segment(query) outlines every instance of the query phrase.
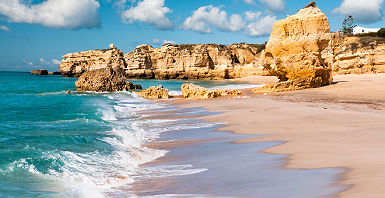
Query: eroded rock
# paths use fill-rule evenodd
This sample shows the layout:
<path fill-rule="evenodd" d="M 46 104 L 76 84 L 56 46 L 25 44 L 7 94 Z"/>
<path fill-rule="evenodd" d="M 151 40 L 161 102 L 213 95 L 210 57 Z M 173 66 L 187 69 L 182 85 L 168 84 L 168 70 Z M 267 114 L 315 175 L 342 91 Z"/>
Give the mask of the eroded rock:
<path fill-rule="evenodd" d="M 221 89 L 209 90 L 203 87 L 193 84 L 183 84 L 181 87 L 182 92 L 182 96 L 185 98 L 192 99 L 204 99 L 215 98 L 220 96 L 235 95 L 239 95 L 242 93 L 238 90 L 234 89 Z"/>
<path fill-rule="evenodd" d="M 332 72 L 331 67 L 324 60 L 320 53 L 328 46 L 331 39 L 330 28 L 328 18 L 324 15 L 319 8 L 311 6 L 300 10 L 296 15 L 289 16 L 285 19 L 277 21 L 274 25 L 273 31 L 267 44 L 265 50 L 262 54 L 261 61 L 265 69 L 272 75 L 278 76 L 281 82 L 288 81 L 288 82 L 266 87 L 267 91 L 272 91 L 295 90 L 309 88 L 313 88 L 328 85 L 332 83 Z M 255 90 L 258 92 L 264 88 L 259 88 Z"/>
<path fill-rule="evenodd" d="M 85 72 L 90 71 L 107 68 L 111 67 L 112 68 L 120 68 L 124 69 L 126 66 L 124 59 L 124 55 L 123 52 L 113 46 L 113 48 L 101 50 L 96 50 L 86 51 L 75 53 L 71 53 L 63 56 L 63 60 L 59 66 L 60 71 L 63 76 L 72 77 L 78 77 Z"/>
<path fill-rule="evenodd" d="M 140 92 L 138 92 L 138 95 L 145 98 L 152 99 L 169 99 L 169 90 L 164 88 L 163 86 L 152 86 L 154 87 L 149 87 L 149 88 Z"/>
<path fill-rule="evenodd" d="M 81 92 L 86 91 L 105 92 L 109 92 L 122 91 L 126 90 L 126 76 L 124 70 L 118 67 L 116 68 L 109 67 L 107 68 L 100 69 L 84 72 L 75 83 L 76 89 Z"/>

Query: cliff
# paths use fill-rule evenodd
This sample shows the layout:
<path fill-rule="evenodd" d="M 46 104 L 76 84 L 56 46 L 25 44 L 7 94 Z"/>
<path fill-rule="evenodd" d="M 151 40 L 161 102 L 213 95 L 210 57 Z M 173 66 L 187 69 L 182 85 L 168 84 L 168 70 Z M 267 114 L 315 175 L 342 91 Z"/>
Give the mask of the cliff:
<path fill-rule="evenodd" d="M 344 36 L 340 34 L 335 34 L 335 35 L 330 42 L 328 48 L 322 52 L 322 56 L 327 64 L 331 65 L 333 72 L 337 74 L 354 74 L 377 73 L 385 73 L 385 39 L 376 37 L 350 37 Z"/>
<path fill-rule="evenodd" d="M 125 68 L 126 64 L 124 60 L 124 56 L 123 52 L 117 49 L 112 45 L 110 49 L 98 50 L 85 51 L 76 53 L 71 53 L 63 56 L 63 60 L 59 66 L 59 69 L 63 76 L 72 77 L 79 77 L 83 73 L 87 71 L 91 71 L 110 67 L 114 68 L 116 67 Z"/>
<path fill-rule="evenodd" d="M 125 60 L 127 64 L 127 74 L 132 77 L 152 78 L 163 79 L 218 79 L 242 77 L 249 75 L 259 75 L 263 74 L 263 68 L 256 65 L 258 50 L 261 46 L 259 45 L 239 44 L 235 44 L 227 46 L 214 44 L 201 44 L 195 45 L 191 44 L 181 45 L 166 44 L 160 48 L 154 48 L 149 45 L 143 45 L 139 46 L 132 52 L 125 55 Z"/>
<path fill-rule="evenodd" d="M 330 84 L 332 80 L 331 73 L 344 74 L 378 73 L 385 72 L 385 39 L 369 37 L 363 38 L 345 36 L 340 33 L 330 33 L 329 20 L 322 11 L 313 4 L 298 11 L 298 13 L 276 22 L 269 40 L 266 45 L 266 49 L 262 51 L 264 45 L 244 44 L 223 45 L 211 44 L 193 44 L 177 45 L 167 44 L 158 49 L 148 45 L 140 45 L 132 52 L 125 54 L 110 44 L 110 49 L 94 50 L 68 54 L 64 56 L 59 68 L 63 76 L 78 77 L 85 72 L 109 67 L 125 69 L 127 76 L 131 78 L 183 79 L 222 79 L 243 77 L 255 75 L 277 75 L 283 82 L 290 81 L 284 84 L 275 85 L 275 89 L 301 89 L 307 87 L 317 87 Z"/>

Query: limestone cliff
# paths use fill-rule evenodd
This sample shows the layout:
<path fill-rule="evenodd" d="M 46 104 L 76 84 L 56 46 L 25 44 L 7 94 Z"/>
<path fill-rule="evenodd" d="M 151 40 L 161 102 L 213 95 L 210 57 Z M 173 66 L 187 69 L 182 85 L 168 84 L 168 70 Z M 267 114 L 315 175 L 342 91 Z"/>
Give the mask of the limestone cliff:
<path fill-rule="evenodd" d="M 277 21 L 273 27 L 273 31 L 267 44 L 265 50 L 262 54 L 261 62 L 265 69 L 272 75 L 277 75 L 282 82 L 278 84 L 268 87 L 267 91 L 272 91 L 295 90 L 307 88 L 324 86 L 332 83 L 332 77 L 331 68 L 324 60 L 321 56 L 321 52 L 328 46 L 331 39 L 330 28 L 328 18 L 323 14 L 319 8 L 315 7 L 308 7 L 299 10 L 297 14 L 289 16 L 285 19 Z M 264 88 L 255 90 L 258 92 Z"/>
<path fill-rule="evenodd" d="M 340 34 L 335 34 L 335 35 L 330 42 L 328 47 L 322 52 L 322 56 L 328 64 L 332 66 L 333 72 L 337 74 L 353 74 L 376 73 L 385 73 L 385 39 L 381 38 L 371 37 L 347 37 Z"/>
<path fill-rule="evenodd" d="M 125 60 L 127 64 L 127 72 L 129 76 L 147 78 L 170 79 L 216 79 L 233 78 L 251 75 L 259 75 L 263 74 L 263 68 L 255 64 L 257 60 L 258 49 L 261 45 L 235 44 L 227 46 L 214 44 L 199 44 L 195 45 L 191 44 L 181 45 L 166 44 L 160 48 L 154 48 L 149 45 L 143 45 L 139 46 L 132 52 L 125 55 Z"/>
<path fill-rule="evenodd" d="M 72 77 L 79 77 L 83 73 L 87 71 L 91 71 L 110 67 L 114 68 L 116 67 L 125 68 L 126 65 L 124 60 L 124 56 L 123 52 L 117 49 L 111 44 L 112 48 L 109 49 L 85 51 L 77 53 L 71 53 L 63 56 L 63 60 L 59 66 L 60 71 L 63 76 Z"/>

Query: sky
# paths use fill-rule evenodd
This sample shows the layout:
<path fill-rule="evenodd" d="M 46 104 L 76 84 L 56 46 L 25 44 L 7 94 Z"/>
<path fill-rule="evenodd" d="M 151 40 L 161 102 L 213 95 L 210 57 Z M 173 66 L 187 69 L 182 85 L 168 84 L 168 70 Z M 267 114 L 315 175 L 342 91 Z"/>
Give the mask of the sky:
<path fill-rule="evenodd" d="M 108 48 L 109 43 L 113 43 L 126 54 L 141 44 L 149 44 L 155 47 L 160 47 L 166 43 L 184 44 L 213 43 L 229 45 L 228 44 L 243 42 L 260 44 L 268 41 L 274 22 L 294 14 L 310 2 L 309 0 L 168 0 L 0 0 L 0 71 L 29 71 L 35 69 L 45 68 L 51 71 L 56 71 L 64 54 L 88 50 Z M 337 31 L 341 29 L 343 19 L 347 16 L 352 15 L 355 21 L 355 25 L 371 28 L 378 28 L 385 27 L 383 0 L 317 0 L 317 6 L 327 15 L 332 31 Z"/>

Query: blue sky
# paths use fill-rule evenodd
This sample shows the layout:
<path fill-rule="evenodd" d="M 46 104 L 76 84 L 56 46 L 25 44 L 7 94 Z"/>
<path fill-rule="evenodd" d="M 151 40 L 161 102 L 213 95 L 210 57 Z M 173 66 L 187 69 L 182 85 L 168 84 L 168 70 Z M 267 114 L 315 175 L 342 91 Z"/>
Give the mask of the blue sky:
<path fill-rule="evenodd" d="M 46 68 L 50 70 L 57 70 L 58 62 L 63 54 L 86 50 L 107 48 L 108 44 L 113 43 L 125 53 L 133 50 L 136 46 L 144 43 L 159 47 L 165 42 L 174 42 L 178 44 L 191 43 L 208 43 L 229 44 L 241 42 L 252 43 L 262 43 L 268 40 L 274 21 L 295 13 L 309 2 L 305 0 L 198 0 L 191 1 L 183 0 L 0 0 L 0 70 L 17 71 L 28 71 L 33 69 Z M 385 27 L 383 16 L 383 0 L 324 0 L 318 2 L 318 7 L 328 16 L 332 31 L 338 31 L 345 16 L 352 15 L 356 20 L 356 24 L 366 27 Z"/>

